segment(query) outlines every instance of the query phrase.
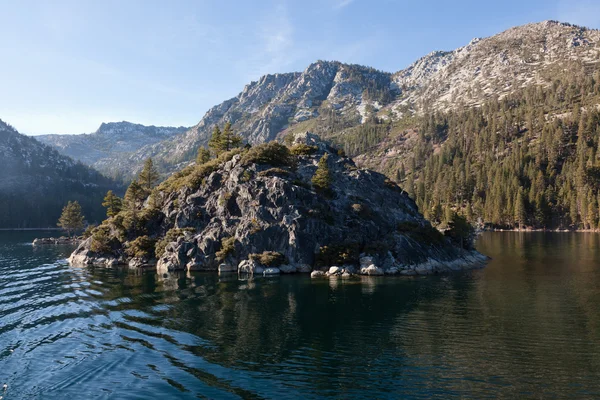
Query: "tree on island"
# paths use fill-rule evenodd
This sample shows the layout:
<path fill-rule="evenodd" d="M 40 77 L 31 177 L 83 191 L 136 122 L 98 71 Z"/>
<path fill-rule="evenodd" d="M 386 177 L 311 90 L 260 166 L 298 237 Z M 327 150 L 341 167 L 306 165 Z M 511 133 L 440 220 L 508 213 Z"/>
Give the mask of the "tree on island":
<path fill-rule="evenodd" d="M 135 179 L 130 185 L 125 193 L 124 202 L 125 209 L 131 211 L 136 211 L 141 205 L 147 197 L 147 192 L 143 186 Z"/>
<path fill-rule="evenodd" d="M 209 148 L 212 150 L 214 154 L 218 156 L 223 150 L 222 149 L 222 135 L 220 130 L 218 126 L 215 125 L 212 135 L 208 143 Z"/>
<path fill-rule="evenodd" d="M 151 191 L 158 182 L 160 176 L 155 166 L 154 166 L 152 158 L 148 158 L 145 162 L 144 166 L 138 177 L 138 181 L 142 188 L 149 192 Z"/>
<path fill-rule="evenodd" d="M 70 238 L 74 232 L 78 230 L 83 229 L 84 225 L 84 218 L 80 204 L 77 201 L 69 202 L 63 209 L 62 213 L 60 217 L 57 225 L 68 232 Z"/>
<path fill-rule="evenodd" d="M 208 151 L 205 147 L 201 147 L 198 149 L 198 153 L 196 159 L 196 164 L 199 165 L 203 164 L 209 161 L 211 156 L 209 149 Z"/>
<path fill-rule="evenodd" d="M 243 138 L 241 136 L 234 133 L 230 122 L 227 122 L 222 133 L 222 144 L 224 151 L 228 151 L 241 146 Z"/>
<path fill-rule="evenodd" d="M 107 210 L 107 216 L 112 217 L 118 214 L 122 210 L 123 204 L 122 199 L 115 195 L 112 190 L 109 190 L 106 195 L 102 204 Z"/>
<path fill-rule="evenodd" d="M 331 182 L 331 178 L 329 169 L 327 161 L 328 159 L 328 155 L 326 152 L 321 158 L 318 163 L 317 169 L 312 179 L 312 183 L 314 187 L 318 190 L 325 192 L 330 190 Z"/>
<path fill-rule="evenodd" d="M 234 133 L 230 122 L 227 122 L 222 132 L 221 131 L 218 126 L 215 126 L 213 133 L 210 140 L 208 144 L 210 149 L 218 156 L 220 154 L 241 146 L 243 139 L 241 136 Z"/>

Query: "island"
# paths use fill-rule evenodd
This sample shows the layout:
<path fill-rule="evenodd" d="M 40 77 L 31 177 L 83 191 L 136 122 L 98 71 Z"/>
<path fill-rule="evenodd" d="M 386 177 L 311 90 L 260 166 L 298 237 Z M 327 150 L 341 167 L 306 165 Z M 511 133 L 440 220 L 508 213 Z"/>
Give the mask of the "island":
<path fill-rule="evenodd" d="M 314 134 L 306 132 L 292 136 L 285 144 L 275 142 L 224 151 L 218 157 L 197 162 L 174 174 L 156 187 L 144 186 L 142 177 L 130 186 L 121 206 L 109 211 L 109 216 L 72 254 L 69 260 L 74 265 L 128 266 L 132 268 L 156 268 L 159 273 L 173 271 L 216 271 L 223 273 L 274 275 L 282 273 L 311 273 L 313 277 L 365 275 L 420 275 L 483 267 L 488 258 L 473 249 L 470 238 L 459 232 L 440 233 L 420 214 L 414 202 L 397 184 L 378 172 L 358 168 L 352 160 Z"/>

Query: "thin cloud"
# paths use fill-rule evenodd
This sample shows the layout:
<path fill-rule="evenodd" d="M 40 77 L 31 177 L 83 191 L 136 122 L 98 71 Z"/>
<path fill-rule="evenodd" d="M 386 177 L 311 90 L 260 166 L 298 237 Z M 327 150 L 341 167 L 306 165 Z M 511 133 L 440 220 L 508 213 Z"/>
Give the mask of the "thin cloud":
<path fill-rule="evenodd" d="M 338 10 L 346 7 L 353 3 L 356 0 L 335 0 L 335 5 L 334 3 L 333 8 Z"/>

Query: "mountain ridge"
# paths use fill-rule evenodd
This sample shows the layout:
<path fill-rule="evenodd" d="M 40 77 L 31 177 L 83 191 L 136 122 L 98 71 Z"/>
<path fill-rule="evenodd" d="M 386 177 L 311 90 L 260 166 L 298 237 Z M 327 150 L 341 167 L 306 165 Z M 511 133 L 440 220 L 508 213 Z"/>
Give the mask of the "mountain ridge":
<path fill-rule="evenodd" d="M 138 172 L 145 158 L 152 157 L 165 174 L 181 168 L 193 160 L 198 147 L 206 145 L 214 126 L 231 122 L 235 130 L 251 145 L 280 139 L 287 134 L 309 129 L 324 137 L 334 137 L 341 140 L 354 135 L 372 118 L 396 122 L 427 111 L 444 112 L 469 107 L 477 107 L 489 100 L 500 99 L 528 85 L 549 85 L 558 69 L 590 69 L 600 61 L 600 30 L 549 20 L 513 27 L 490 37 L 473 39 L 466 45 L 450 51 L 433 51 L 403 69 L 395 72 L 380 71 L 370 67 L 331 61 L 316 61 L 301 72 L 268 74 L 246 85 L 239 94 L 210 108 L 196 125 L 183 132 L 161 141 L 147 144 L 132 152 L 115 155 L 103 168 L 112 168 L 110 175 L 131 176 Z"/>

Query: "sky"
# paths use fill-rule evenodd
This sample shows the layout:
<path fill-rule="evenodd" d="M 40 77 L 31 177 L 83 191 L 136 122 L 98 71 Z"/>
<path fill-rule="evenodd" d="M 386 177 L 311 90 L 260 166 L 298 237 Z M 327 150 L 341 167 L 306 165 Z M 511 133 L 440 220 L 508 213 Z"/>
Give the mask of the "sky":
<path fill-rule="evenodd" d="M 399 71 L 433 50 L 451 50 L 466 44 L 473 38 L 490 36 L 516 25 L 552 19 L 600 29 L 600 0 L 455 0 L 451 1 L 355 0 L 246 0 L 242 1 L 164 0 L 0 0 L 0 75 L 2 79 L 0 118 L 26 134 L 62 133 L 69 134 L 94 132 L 102 122 L 126 121 L 159 126 L 194 126 L 209 108 L 237 95 L 245 85 L 267 73 L 301 71 L 317 60 L 334 60 L 371 66 L 389 72 Z"/>

